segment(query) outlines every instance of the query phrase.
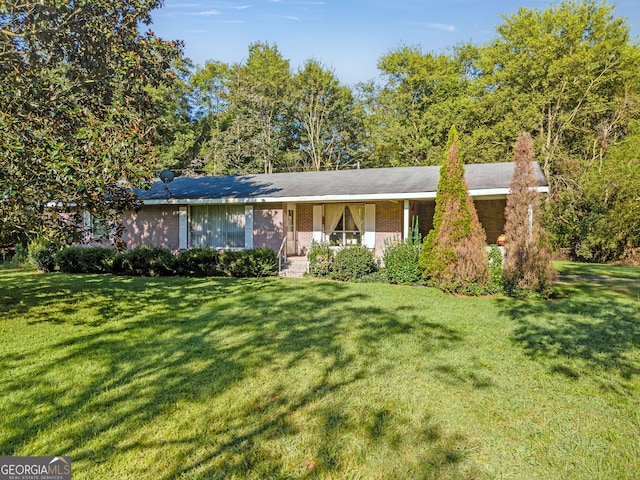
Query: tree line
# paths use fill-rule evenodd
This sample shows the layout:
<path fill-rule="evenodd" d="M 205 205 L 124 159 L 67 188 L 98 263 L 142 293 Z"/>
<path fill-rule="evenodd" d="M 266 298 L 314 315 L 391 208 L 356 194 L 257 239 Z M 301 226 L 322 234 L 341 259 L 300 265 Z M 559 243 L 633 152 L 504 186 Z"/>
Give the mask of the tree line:
<path fill-rule="evenodd" d="M 512 161 L 515 141 L 524 132 L 530 133 L 536 157 L 551 184 L 545 220 L 554 248 L 566 248 L 578 258 L 591 261 L 640 260 L 640 159 L 640 50 L 625 20 L 615 16 L 615 7 L 605 2 L 568 0 L 543 10 L 521 8 L 517 13 L 503 17 L 493 39 L 481 45 L 459 44 L 446 53 L 427 52 L 416 46 L 402 46 L 379 57 L 380 77 L 356 86 L 343 85 L 333 71 L 311 59 L 295 71 L 274 43 L 249 44 L 247 60 L 233 65 L 213 60 L 196 68 L 183 56 L 179 45 L 136 30 L 160 2 L 124 1 L 115 2 L 75 2 L 46 7 L 38 2 L 21 1 L 15 8 L 0 7 L 2 90 L 12 102 L 0 115 L 2 210 L 24 203 L 28 208 L 21 218 L 11 217 L 14 234 L 33 231 L 43 207 L 35 194 L 44 190 L 50 198 L 98 203 L 105 192 L 113 196 L 123 176 L 132 183 L 149 179 L 149 174 L 166 167 L 186 173 L 229 174 L 439 164 L 446 153 L 448 133 L 453 124 L 458 128 L 460 153 L 466 163 Z M 91 35 L 78 22 L 91 16 L 113 18 L 112 23 L 100 21 Z M 92 45 L 100 40 L 114 47 L 104 52 Z M 151 64 L 142 75 L 135 69 Z M 73 96 L 46 94 L 57 90 Z M 57 38 L 49 38 L 55 25 Z M 16 87 L 13 77 L 22 78 Z"/>

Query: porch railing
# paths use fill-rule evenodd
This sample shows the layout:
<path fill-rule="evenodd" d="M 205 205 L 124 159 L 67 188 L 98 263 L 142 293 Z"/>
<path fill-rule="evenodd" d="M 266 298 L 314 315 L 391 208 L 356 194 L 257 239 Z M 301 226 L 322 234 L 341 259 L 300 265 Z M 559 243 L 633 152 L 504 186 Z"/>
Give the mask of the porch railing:
<path fill-rule="evenodd" d="M 278 261 L 278 271 L 281 272 L 283 267 L 287 262 L 287 239 L 286 235 L 283 239 L 281 244 L 277 255 Z"/>

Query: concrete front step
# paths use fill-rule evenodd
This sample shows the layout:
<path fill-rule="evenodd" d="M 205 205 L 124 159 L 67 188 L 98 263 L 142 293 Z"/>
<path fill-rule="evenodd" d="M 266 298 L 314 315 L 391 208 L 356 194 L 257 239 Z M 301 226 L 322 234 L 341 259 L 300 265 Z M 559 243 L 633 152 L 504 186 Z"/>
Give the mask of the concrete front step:
<path fill-rule="evenodd" d="M 280 272 L 280 276 L 286 277 L 301 278 L 304 274 L 308 272 L 309 264 L 307 258 L 303 256 L 297 257 L 288 257 L 287 261 L 283 268 Z"/>

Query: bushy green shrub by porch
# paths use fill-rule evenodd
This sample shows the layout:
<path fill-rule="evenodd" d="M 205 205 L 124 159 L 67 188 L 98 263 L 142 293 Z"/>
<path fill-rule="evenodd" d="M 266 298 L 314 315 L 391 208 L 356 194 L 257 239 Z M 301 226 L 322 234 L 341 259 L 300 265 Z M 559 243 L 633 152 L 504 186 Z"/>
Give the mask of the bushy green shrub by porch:
<path fill-rule="evenodd" d="M 278 271 L 278 261 L 276 251 L 266 248 L 255 248 L 255 249 L 224 252 L 220 254 L 220 264 L 222 269 L 226 275 L 237 278 L 251 278 L 273 276 L 277 275 Z"/>
<path fill-rule="evenodd" d="M 338 280 L 347 281 L 353 281 L 371 274 L 376 271 L 377 267 L 371 251 L 366 247 L 358 245 L 344 247 L 338 250 L 334 256 L 332 264 L 332 268 L 331 277 Z"/>
<path fill-rule="evenodd" d="M 313 243 L 310 248 L 307 255 L 309 262 L 309 271 L 312 276 L 319 277 L 329 277 L 332 271 L 333 255 L 328 243 Z"/>
<path fill-rule="evenodd" d="M 419 258 L 421 250 L 421 244 L 413 242 L 403 242 L 398 240 L 394 242 L 386 242 L 383 255 L 384 269 L 384 276 L 390 283 L 399 284 L 414 284 L 420 282 L 422 276 L 422 272 L 419 263 Z"/>

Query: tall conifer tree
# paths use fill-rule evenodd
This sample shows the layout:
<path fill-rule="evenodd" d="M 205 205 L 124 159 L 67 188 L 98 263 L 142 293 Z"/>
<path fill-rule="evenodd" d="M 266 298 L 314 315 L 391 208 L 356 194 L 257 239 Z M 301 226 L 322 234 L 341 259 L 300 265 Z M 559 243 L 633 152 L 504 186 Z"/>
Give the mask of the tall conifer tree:
<path fill-rule="evenodd" d="M 449 290 L 466 290 L 471 284 L 485 284 L 488 278 L 487 256 L 485 250 L 485 236 L 472 200 L 468 193 L 468 188 L 464 175 L 464 168 L 459 152 L 459 143 L 457 129 L 453 126 L 449 132 L 448 151 L 440 170 L 440 177 L 437 190 L 434 226 L 425 239 L 420 258 L 420 264 L 423 269 L 423 276 L 433 281 L 442 288 Z"/>
<path fill-rule="evenodd" d="M 505 229 L 506 233 L 506 254 L 503 273 L 505 281 L 513 288 L 536 291 L 543 293 L 548 291 L 557 275 L 552 263 L 551 253 L 548 247 L 547 235 L 541 223 L 541 197 L 537 189 L 537 183 L 533 168 L 534 153 L 532 137 L 527 133 L 523 133 L 517 140 L 514 159 L 515 166 L 510 188 L 511 192 L 507 200 Z"/>

